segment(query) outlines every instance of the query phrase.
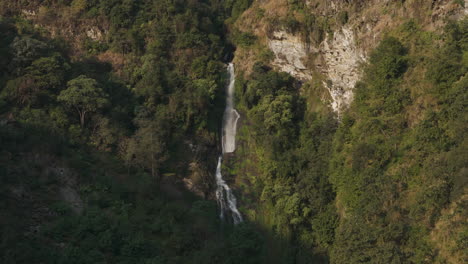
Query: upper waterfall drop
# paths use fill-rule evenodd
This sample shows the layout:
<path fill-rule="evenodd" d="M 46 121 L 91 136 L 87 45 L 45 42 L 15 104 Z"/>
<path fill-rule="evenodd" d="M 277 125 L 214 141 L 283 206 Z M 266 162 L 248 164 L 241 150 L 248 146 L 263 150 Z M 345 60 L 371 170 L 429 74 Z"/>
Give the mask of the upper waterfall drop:
<path fill-rule="evenodd" d="M 226 106 L 223 117 L 222 126 L 222 152 L 218 159 L 218 162 L 216 170 L 216 181 L 217 187 L 216 192 L 216 196 L 220 209 L 220 218 L 224 219 L 226 213 L 230 212 L 234 224 L 237 224 L 243 221 L 242 215 L 240 213 L 237 208 L 237 201 L 231 189 L 227 184 L 222 177 L 221 168 L 223 156 L 226 153 L 231 153 L 235 151 L 235 141 L 237 125 L 237 122 L 240 117 L 239 113 L 234 108 L 233 99 L 234 101 L 234 86 L 235 82 L 234 65 L 230 62 L 228 66 L 229 82 L 227 87 L 226 100 Z"/>
<path fill-rule="evenodd" d="M 223 153 L 231 153 L 235 151 L 235 144 L 236 136 L 237 122 L 240 117 L 239 113 L 233 108 L 235 77 L 234 67 L 233 63 L 229 63 L 228 67 L 228 71 L 230 79 L 229 82 L 226 95 L 226 107 L 224 113 L 223 120 L 222 143 L 222 147 Z"/>

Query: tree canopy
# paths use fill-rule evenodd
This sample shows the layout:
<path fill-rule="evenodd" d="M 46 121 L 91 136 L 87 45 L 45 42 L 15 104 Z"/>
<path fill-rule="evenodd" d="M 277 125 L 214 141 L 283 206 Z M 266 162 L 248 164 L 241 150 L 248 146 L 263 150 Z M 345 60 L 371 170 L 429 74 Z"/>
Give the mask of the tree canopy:
<path fill-rule="evenodd" d="M 70 81 L 67 84 L 67 89 L 61 91 L 57 99 L 62 102 L 69 107 L 74 109 L 78 112 L 80 120 L 80 125 L 83 127 L 85 124 L 85 120 L 86 114 L 90 114 L 95 112 L 103 108 L 109 104 L 108 95 L 99 86 L 97 81 L 91 78 L 86 77 L 85 75 L 82 75 Z"/>

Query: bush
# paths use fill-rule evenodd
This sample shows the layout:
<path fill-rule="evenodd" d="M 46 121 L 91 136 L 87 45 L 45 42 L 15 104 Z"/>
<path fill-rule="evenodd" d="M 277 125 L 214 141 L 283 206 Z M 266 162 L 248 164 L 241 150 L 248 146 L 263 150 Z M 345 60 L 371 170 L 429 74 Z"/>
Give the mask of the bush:
<path fill-rule="evenodd" d="M 247 32 L 242 32 L 238 31 L 238 32 L 234 34 L 233 38 L 233 42 L 237 45 L 241 46 L 242 47 L 246 47 L 250 46 L 254 44 L 256 40 L 256 36 L 251 33 Z"/>
<path fill-rule="evenodd" d="M 345 25 L 348 21 L 349 17 L 348 16 L 348 12 L 346 11 L 340 11 L 338 14 L 338 20 L 337 18 L 338 22 L 342 25 Z"/>

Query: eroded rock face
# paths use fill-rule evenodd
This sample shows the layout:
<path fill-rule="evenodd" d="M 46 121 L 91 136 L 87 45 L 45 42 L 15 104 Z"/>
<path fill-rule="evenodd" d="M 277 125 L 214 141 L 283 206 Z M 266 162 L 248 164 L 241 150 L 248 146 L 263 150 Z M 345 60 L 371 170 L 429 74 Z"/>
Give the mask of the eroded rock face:
<path fill-rule="evenodd" d="M 36 12 L 35 10 L 31 10 L 23 9 L 22 11 L 21 9 L 21 13 L 27 18 L 30 19 L 34 17 L 35 15 L 36 17 Z"/>
<path fill-rule="evenodd" d="M 319 55 L 314 61 L 312 67 L 319 72 L 325 77 L 324 86 L 329 90 L 331 101 L 330 103 L 333 110 L 338 113 L 349 105 L 352 100 L 354 84 L 360 79 L 359 64 L 365 60 L 365 52 L 357 46 L 353 32 L 350 27 L 344 27 L 334 33 L 332 37 L 327 36 L 323 42 L 316 46 L 308 46 L 297 36 L 290 34 L 285 31 L 277 31 L 273 33 L 273 38 L 268 40 L 269 47 L 276 56 L 272 64 L 278 67 L 281 71 L 286 72 L 298 79 L 306 81 L 312 79 L 312 71 L 305 64 L 311 54 L 314 53 Z"/>
<path fill-rule="evenodd" d="M 99 28 L 95 27 L 90 27 L 86 32 L 87 37 L 95 41 L 101 41 L 103 37 L 102 31 Z"/>
<path fill-rule="evenodd" d="M 386 0 L 348 1 L 335 0 L 321 1 L 319 5 L 316 1 L 305 1 L 310 8 L 311 14 L 317 17 L 335 17 L 339 23 L 335 24 L 332 33 L 327 34 L 321 43 L 308 45 L 305 40 L 296 34 L 292 34 L 277 25 L 271 25 L 269 18 L 285 18 L 288 14 L 289 6 L 286 0 L 263 0 L 254 2 L 253 7 L 246 11 L 238 24 L 245 31 L 249 31 L 262 38 L 266 38 L 266 43 L 275 56 L 271 64 L 281 71 L 289 73 L 294 77 L 303 81 L 308 81 L 318 75 L 330 95 L 321 94 L 322 101 L 329 103 L 331 107 L 339 116 L 349 105 L 353 98 L 353 88 L 362 75 L 359 71 L 361 62 L 366 62 L 366 57 L 378 44 L 388 29 L 395 29 L 411 19 L 418 21 L 424 30 L 433 31 L 442 31 L 447 19 L 460 20 L 468 14 L 468 4 L 461 5 L 459 1 L 406 1 L 398 2 Z M 265 18 L 259 19 L 255 12 L 260 9 L 265 10 Z M 346 21 L 338 20 L 340 12 L 346 12 Z M 244 59 L 249 59 L 249 54 L 244 52 Z"/>
<path fill-rule="evenodd" d="M 311 73 L 306 67 L 304 62 L 307 58 L 308 54 L 308 50 L 304 42 L 297 36 L 290 34 L 285 31 L 277 31 L 273 33 L 273 38 L 268 40 L 268 45 L 271 50 L 274 54 L 275 58 L 273 62 L 273 65 L 277 66 L 281 71 L 286 72 L 299 79 L 305 80 L 309 80 L 312 78 Z"/>
<path fill-rule="evenodd" d="M 356 83 L 360 78 L 359 65 L 366 60 L 364 51 L 357 46 L 353 32 L 350 27 L 343 27 L 342 29 L 334 33 L 333 38 L 325 41 L 320 45 L 319 49 L 322 55 L 324 61 L 324 65 L 315 65 L 327 78 L 327 82 L 324 83 L 325 87 L 329 90 L 331 98 L 332 98 L 331 105 L 334 111 L 339 113 L 351 103 L 353 96 L 353 89 Z"/>

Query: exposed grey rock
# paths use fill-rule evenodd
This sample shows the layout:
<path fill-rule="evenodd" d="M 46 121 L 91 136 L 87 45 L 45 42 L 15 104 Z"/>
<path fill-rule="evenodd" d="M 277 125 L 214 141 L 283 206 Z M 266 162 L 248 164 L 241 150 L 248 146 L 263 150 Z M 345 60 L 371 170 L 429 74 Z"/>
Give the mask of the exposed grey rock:
<path fill-rule="evenodd" d="M 286 72 L 298 79 L 307 81 L 312 79 L 312 68 L 306 67 L 305 62 L 311 53 L 316 53 L 320 56 L 313 63 L 313 68 L 317 71 L 323 74 L 327 81 L 323 83 L 330 93 L 331 100 L 330 104 L 333 110 L 338 113 L 349 105 L 352 100 L 354 85 L 360 77 L 359 66 L 361 62 L 365 61 L 365 52 L 357 46 L 353 31 L 349 26 L 345 26 L 334 33 L 332 39 L 328 34 L 323 42 L 316 46 L 307 47 L 306 43 L 298 36 L 289 33 L 285 31 L 277 31 L 273 33 L 273 38 L 269 40 L 269 46 L 275 55 L 275 59 L 272 64 L 277 67 L 282 71 Z"/>
<path fill-rule="evenodd" d="M 92 27 L 87 30 L 86 29 L 86 33 L 87 37 L 88 37 L 93 40 L 98 41 L 102 40 L 103 35 L 102 31 L 98 28 L 96 27 Z"/>
<path fill-rule="evenodd" d="M 277 31 L 273 33 L 273 38 L 269 40 L 269 47 L 273 52 L 275 54 L 275 58 L 273 62 L 273 65 L 277 66 L 281 71 L 286 72 L 299 79 L 306 80 L 311 80 L 311 72 L 307 68 L 304 63 L 307 58 L 308 50 L 304 42 L 301 41 L 300 37 L 290 34 L 285 31 Z"/>
<path fill-rule="evenodd" d="M 336 112 L 339 113 L 351 103 L 353 96 L 353 89 L 356 83 L 360 78 L 359 65 L 366 60 L 363 50 L 356 45 L 354 34 L 351 28 L 347 26 L 345 26 L 334 33 L 332 38 L 330 41 L 327 34 L 326 40 L 322 42 L 319 48 L 324 59 L 325 65 L 321 66 L 316 65 L 327 78 L 330 82 L 325 86 L 329 91 L 332 99 L 331 104 L 332 109 Z"/>

